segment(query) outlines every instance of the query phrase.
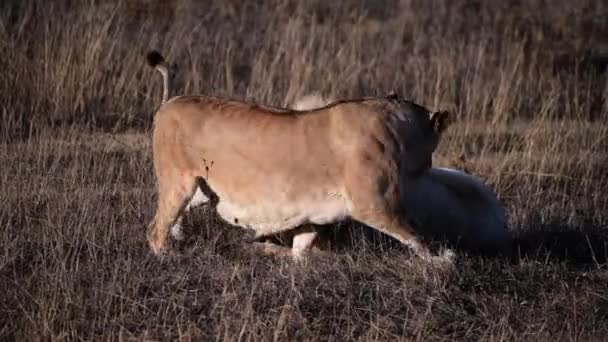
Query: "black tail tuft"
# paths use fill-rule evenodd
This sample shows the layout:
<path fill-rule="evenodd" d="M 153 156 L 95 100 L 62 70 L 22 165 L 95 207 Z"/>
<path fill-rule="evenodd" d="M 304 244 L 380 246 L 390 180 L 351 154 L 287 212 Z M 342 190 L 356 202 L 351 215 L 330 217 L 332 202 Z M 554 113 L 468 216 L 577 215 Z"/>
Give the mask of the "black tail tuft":
<path fill-rule="evenodd" d="M 151 67 L 155 67 L 160 64 L 164 63 L 164 58 L 158 51 L 154 50 L 147 53 L 146 58 L 148 63 Z"/>

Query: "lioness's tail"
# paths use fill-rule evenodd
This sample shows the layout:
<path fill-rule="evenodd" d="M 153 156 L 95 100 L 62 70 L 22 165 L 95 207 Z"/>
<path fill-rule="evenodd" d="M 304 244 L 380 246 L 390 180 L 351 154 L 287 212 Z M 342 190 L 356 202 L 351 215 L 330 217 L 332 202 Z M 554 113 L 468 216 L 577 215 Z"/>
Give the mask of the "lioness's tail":
<path fill-rule="evenodd" d="M 163 57 L 158 51 L 153 50 L 147 53 L 146 58 L 149 65 L 154 68 L 160 72 L 163 78 L 163 95 L 161 104 L 164 104 L 168 100 L 169 92 L 169 83 L 168 66 Z"/>

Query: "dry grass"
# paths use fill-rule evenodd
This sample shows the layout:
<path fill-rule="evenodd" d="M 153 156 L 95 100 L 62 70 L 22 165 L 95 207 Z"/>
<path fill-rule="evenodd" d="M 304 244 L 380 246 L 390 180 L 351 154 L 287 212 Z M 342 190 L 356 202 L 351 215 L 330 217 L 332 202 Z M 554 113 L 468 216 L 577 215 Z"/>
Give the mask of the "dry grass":
<path fill-rule="evenodd" d="M 608 336 L 608 176 L 608 85 L 606 66 L 608 27 L 608 6 L 603 1 L 462 1 L 306 1 L 278 0 L 259 2 L 227 1 L 3 1 L 0 5 L 0 166 L 0 290 L 0 340 L 78 339 L 287 340 L 605 340 Z M 152 256 L 145 243 L 145 225 L 151 217 L 155 199 L 148 133 L 152 114 L 160 100 L 160 78 L 144 65 L 144 52 L 158 47 L 176 66 L 175 93 L 204 93 L 250 99 L 274 105 L 287 105 L 299 96 L 317 90 L 334 97 L 386 94 L 391 88 L 428 107 L 452 109 L 458 118 L 436 153 L 436 164 L 443 165 L 464 153 L 470 170 L 491 182 L 508 209 L 513 232 L 518 239 L 521 257 L 514 261 L 460 253 L 454 272 L 439 272 L 412 259 L 407 250 L 354 224 L 340 227 L 351 232 L 355 243 L 328 257 L 314 257 L 305 265 L 254 255 L 243 241 L 247 232 L 223 225 L 209 208 L 197 211 L 187 220 L 192 237 L 176 247 L 178 254 L 160 260 Z"/>

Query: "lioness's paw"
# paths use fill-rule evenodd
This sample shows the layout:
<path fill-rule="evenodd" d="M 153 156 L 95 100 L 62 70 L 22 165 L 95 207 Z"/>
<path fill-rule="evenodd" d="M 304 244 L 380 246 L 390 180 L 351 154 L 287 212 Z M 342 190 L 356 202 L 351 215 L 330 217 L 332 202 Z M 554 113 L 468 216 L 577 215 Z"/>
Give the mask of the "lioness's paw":
<path fill-rule="evenodd" d="M 157 256 L 161 256 L 165 254 L 166 252 L 166 248 L 162 247 L 152 246 L 150 246 L 153 253 Z"/>
<path fill-rule="evenodd" d="M 164 243 L 160 243 L 154 240 L 150 240 L 152 241 L 149 241 L 149 246 L 153 253 L 158 256 L 161 256 L 167 253 L 167 248 L 165 244 Z"/>

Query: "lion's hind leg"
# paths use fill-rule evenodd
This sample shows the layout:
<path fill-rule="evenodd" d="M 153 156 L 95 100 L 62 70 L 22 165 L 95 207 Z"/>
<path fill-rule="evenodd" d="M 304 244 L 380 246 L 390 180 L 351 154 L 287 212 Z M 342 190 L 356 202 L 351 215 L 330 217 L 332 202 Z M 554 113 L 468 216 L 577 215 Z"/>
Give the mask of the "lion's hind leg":
<path fill-rule="evenodd" d="M 183 216 L 191 210 L 208 202 L 209 198 L 205 195 L 199 186 L 195 186 L 195 191 L 192 197 L 188 203 L 185 207 L 181 215 L 179 215 L 175 222 L 171 227 L 170 231 L 171 235 L 175 240 L 180 241 L 184 239 L 184 236 L 182 228 L 182 224 Z"/>
<path fill-rule="evenodd" d="M 273 235 L 259 235 L 253 238 L 249 241 L 256 249 L 264 254 L 268 255 L 284 257 L 290 257 L 296 261 L 300 261 L 304 260 L 306 256 L 312 249 L 318 241 L 319 234 L 315 226 L 303 226 L 285 232 L 272 234 Z M 291 239 L 291 248 L 285 245 L 289 243 Z"/>
<path fill-rule="evenodd" d="M 315 230 L 306 231 L 297 233 L 293 238 L 292 247 L 292 256 L 295 260 L 299 260 L 304 258 L 307 253 L 311 250 L 318 238 L 318 232 Z"/>
<path fill-rule="evenodd" d="M 291 248 L 271 241 L 256 241 L 252 242 L 253 246 L 260 252 L 263 254 L 278 257 L 290 257 L 297 262 L 301 262 L 305 260 L 307 255 L 311 250 L 317 238 L 318 234 L 316 231 L 308 231 L 306 232 L 302 232 L 296 233 L 293 237 Z"/>
<path fill-rule="evenodd" d="M 262 254 L 270 256 L 279 257 L 288 257 L 292 255 L 290 247 L 280 245 L 270 241 L 266 241 L 262 242 L 258 241 L 254 241 L 252 244 L 253 248 Z"/>

